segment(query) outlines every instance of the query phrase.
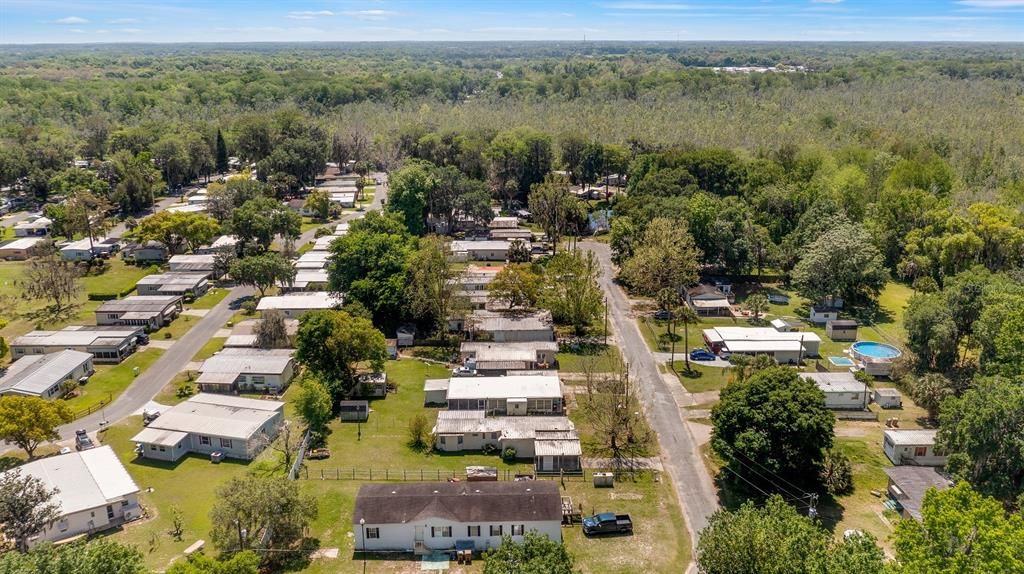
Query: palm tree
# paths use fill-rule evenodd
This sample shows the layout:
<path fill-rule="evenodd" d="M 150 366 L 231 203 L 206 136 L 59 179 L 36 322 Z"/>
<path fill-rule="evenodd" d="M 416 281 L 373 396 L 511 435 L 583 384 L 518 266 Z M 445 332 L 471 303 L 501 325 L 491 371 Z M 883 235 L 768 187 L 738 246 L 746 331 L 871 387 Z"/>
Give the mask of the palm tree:
<path fill-rule="evenodd" d="M 684 327 L 684 352 L 686 371 L 688 374 L 691 370 L 688 350 L 685 348 L 688 343 L 688 327 L 691 323 L 695 324 L 700 320 L 694 310 L 688 305 L 684 303 L 674 310 L 672 316 L 673 322 L 678 321 L 682 323 Z"/>

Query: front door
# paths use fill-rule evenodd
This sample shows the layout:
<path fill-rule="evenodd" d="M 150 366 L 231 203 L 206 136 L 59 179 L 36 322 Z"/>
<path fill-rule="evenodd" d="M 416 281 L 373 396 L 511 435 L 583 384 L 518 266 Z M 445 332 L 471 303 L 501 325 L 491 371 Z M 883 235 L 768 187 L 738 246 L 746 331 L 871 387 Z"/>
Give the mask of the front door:
<path fill-rule="evenodd" d="M 415 526 L 415 537 L 414 541 L 421 544 L 424 540 L 425 531 L 424 533 L 425 527 L 421 526 L 417 525 L 419 526 Z"/>
<path fill-rule="evenodd" d="M 107 505 L 106 508 L 108 519 L 112 521 L 114 518 L 114 510 L 112 505 Z"/>

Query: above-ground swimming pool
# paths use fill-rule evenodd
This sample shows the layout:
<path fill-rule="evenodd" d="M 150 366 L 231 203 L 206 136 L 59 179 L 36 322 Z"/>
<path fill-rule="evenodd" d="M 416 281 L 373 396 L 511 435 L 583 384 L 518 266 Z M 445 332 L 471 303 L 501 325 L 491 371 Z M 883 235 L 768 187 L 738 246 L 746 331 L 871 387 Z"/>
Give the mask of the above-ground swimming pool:
<path fill-rule="evenodd" d="M 869 360 L 880 361 L 890 361 L 901 356 L 902 352 L 898 348 L 884 343 L 869 341 L 857 341 L 851 347 L 851 351 L 854 357 L 861 361 Z"/>
<path fill-rule="evenodd" d="M 854 361 L 848 357 L 838 356 L 829 356 L 828 359 L 832 365 L 837 366 L 847 367 L 851 367 L 855 365 Z"/>

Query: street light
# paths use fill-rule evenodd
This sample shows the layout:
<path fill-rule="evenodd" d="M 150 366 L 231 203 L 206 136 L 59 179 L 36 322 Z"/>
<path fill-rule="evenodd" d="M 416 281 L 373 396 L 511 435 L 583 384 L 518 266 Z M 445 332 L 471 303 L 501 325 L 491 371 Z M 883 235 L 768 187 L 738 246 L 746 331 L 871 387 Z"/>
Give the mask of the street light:
<path fill-rule="evenodd" d="M 365 524 L 365 518 L 360 518 L 359 522 L 361 529 L 361 549 L 363 565 L 363 571 L 365 574 L 366 568 L 366 552 L 365 548 L 366 544 L 366 540 L 365 533 L 366 535 Z"/>

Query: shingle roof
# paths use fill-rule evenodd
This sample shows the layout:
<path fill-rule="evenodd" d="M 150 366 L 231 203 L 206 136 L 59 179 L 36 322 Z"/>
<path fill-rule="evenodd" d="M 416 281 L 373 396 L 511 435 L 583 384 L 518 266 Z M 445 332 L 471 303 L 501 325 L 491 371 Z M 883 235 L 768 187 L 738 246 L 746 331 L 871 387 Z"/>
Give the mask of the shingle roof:
<path fill-rule="evenodd" d="M 455 522 L 494 522 L 561 521 L 561 501 L 557 483 L 544 481 L 499 481 L 495 482 L 449 483 L 364 484 L 357 495 L 352 521 L 357 524 L 363 519 L 368 524 L 400 524 L 434 518 L 446 519 Z"/>

